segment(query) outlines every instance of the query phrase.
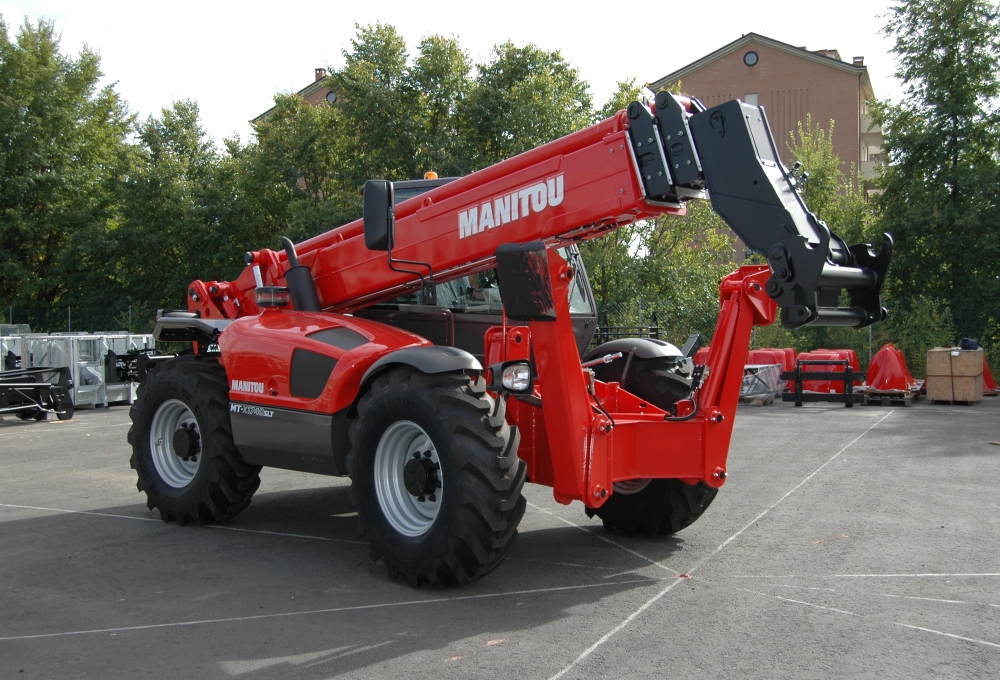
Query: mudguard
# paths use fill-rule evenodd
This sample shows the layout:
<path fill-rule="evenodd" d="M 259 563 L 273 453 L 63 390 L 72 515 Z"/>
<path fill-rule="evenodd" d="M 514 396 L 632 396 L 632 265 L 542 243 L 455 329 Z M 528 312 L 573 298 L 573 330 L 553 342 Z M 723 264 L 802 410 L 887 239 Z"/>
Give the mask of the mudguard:
<path fill-rule="evenodd" d="M 393 363 L 411 366 L 424 373 L 429 374 L 467 370 L 482 371 L 483 367 L 473 355 L 463 350 L 453 347 L 432 345 L 428 346 L 411 347 L 390 352 L 379 359 L 367 370 L 361 382 L 363 386 Z"/>

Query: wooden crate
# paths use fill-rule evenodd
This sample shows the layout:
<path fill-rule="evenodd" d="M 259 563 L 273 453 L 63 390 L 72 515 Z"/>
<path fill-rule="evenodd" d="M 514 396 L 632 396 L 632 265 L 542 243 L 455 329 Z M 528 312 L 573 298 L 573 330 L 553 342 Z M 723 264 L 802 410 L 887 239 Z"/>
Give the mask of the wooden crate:
<path fill-rule="evenodd" d="M 981 400 L 983 396 L 983 380 L 982 375 L 976 376 L 929 376 L 926 381 L 927 399 L 936 402 L 960 402 L 975 403 Z"/>
<path fill-rule="evenodd" d="M 926 382 L 927 398 L 934 402 L 961 402 L 973 404 L 981 400 L 983 396 L 983 349 L 963 350 L 956 348 L 934 348 L 927 352 L 927 378 Z"/>
<path fill-rule="evenodd" d="M 983 375 L 983 350 L 961 350 L 957 348 L 935 348 L 927 351 L 927 366 L 926 375 L 931 376 L 950 376 L 973 377 Z"/>

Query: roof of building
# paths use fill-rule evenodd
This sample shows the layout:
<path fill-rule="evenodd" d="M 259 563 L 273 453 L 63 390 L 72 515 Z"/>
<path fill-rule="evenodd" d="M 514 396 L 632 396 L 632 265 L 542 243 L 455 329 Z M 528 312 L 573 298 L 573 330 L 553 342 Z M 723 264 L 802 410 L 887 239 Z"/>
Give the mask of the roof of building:
<path fill-rule="evenodd" d="M 326 83 L 327 78 L 323 77 L 316 80 L 294 94 L 304 99 L 324 88 L 330 89 Z M 256 123 L 268 117 L 274 112 L 276 107 L 272 107 L 249 121 L 251 124 Z"/>
<path fill-rule="evenodd" d="M 751 32 L 695 61 L 649 84 L 650 89 L 656 91 L 680 80 L 721 58 L 730 54 L 752 43 L 761 44 L 782 52 L 858 76 L 865 91 L 865 99 L 872 98 L 874 94 L 867 67 L 855 65 L 827 55 L 833 54 L 840 55 L 836 50 L 820 50 L 815 52 L 779 41 Z"/>

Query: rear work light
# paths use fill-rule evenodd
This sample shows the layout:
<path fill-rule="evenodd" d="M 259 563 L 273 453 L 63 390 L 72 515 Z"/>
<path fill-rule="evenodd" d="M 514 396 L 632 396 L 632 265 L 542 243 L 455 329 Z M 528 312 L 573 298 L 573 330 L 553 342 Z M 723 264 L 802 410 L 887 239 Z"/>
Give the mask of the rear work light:
<path fill-rule="evenodd" d="M 533 390 L 533 383 L 530 363 L 526 361 L 512 361 L 490 366 L 490 389 L 499 392 L 506 392 L 514 394 L 531 394 Z"/>
<path fill-rule="evenodd" d="M 290 292 L 287 287 L 271 286 L 263 286 L 255 289 L 255 297 L 257 306 L 263 308 L 279 308 L 287 306 L 290 301 Z"/>

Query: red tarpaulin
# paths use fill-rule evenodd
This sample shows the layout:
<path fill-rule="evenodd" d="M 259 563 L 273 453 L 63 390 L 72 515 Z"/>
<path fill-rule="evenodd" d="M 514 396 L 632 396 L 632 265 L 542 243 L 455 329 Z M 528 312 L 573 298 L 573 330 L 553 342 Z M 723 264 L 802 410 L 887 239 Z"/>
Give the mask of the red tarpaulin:
<path fill-rule="evenodd" d="M 794 348 L 761 348 L 763 349 L 750 350 L 746 364 L 750 365 L 755 364 L 780 364 L 782 372 L 794 370 L 796 361 L 796 354 Z M 787 381 L 787 389 L 793 390 L 794 381 Z"/>
<path fill-rule="evenodd" d="M 905 392 L 920 389 L 920 382 L 913 377 L 909 371 L 903 354 L 891 344 L 887 344 L 874 355 L 868 369 L 866 376 L 866 383 L 869 389 L 880 391 L 896 391 Z"/>
<path fill-rule="evenodd" d="M 984 390 L 996 392 L 998 390 L 998 386 L 992 375 L 984 353 L 983 364 L 983 368 Z"/>
<path fill-rule="evenodd" d="M 810 352 L 803 352 L 798 355 L 798 360 L 802 361 L 809 360 L 833 360 L 848 361 L 854 372 L 859 373 L 859 362 L 855 351 L 851 349 L 837 349 L 833 350 L 821 348 Z M 844 394 L 844 381 L 808 380 L 803 380 L 803 390 L 807 391 Z M 803 373 L 812 371 L 823 372 L 843 372 L 845 367 L 834 365 L 818 365 L 810 366 L 803 366 Z M 854 382 L 860 386 L 862 382 L 860 378 Z"/>

